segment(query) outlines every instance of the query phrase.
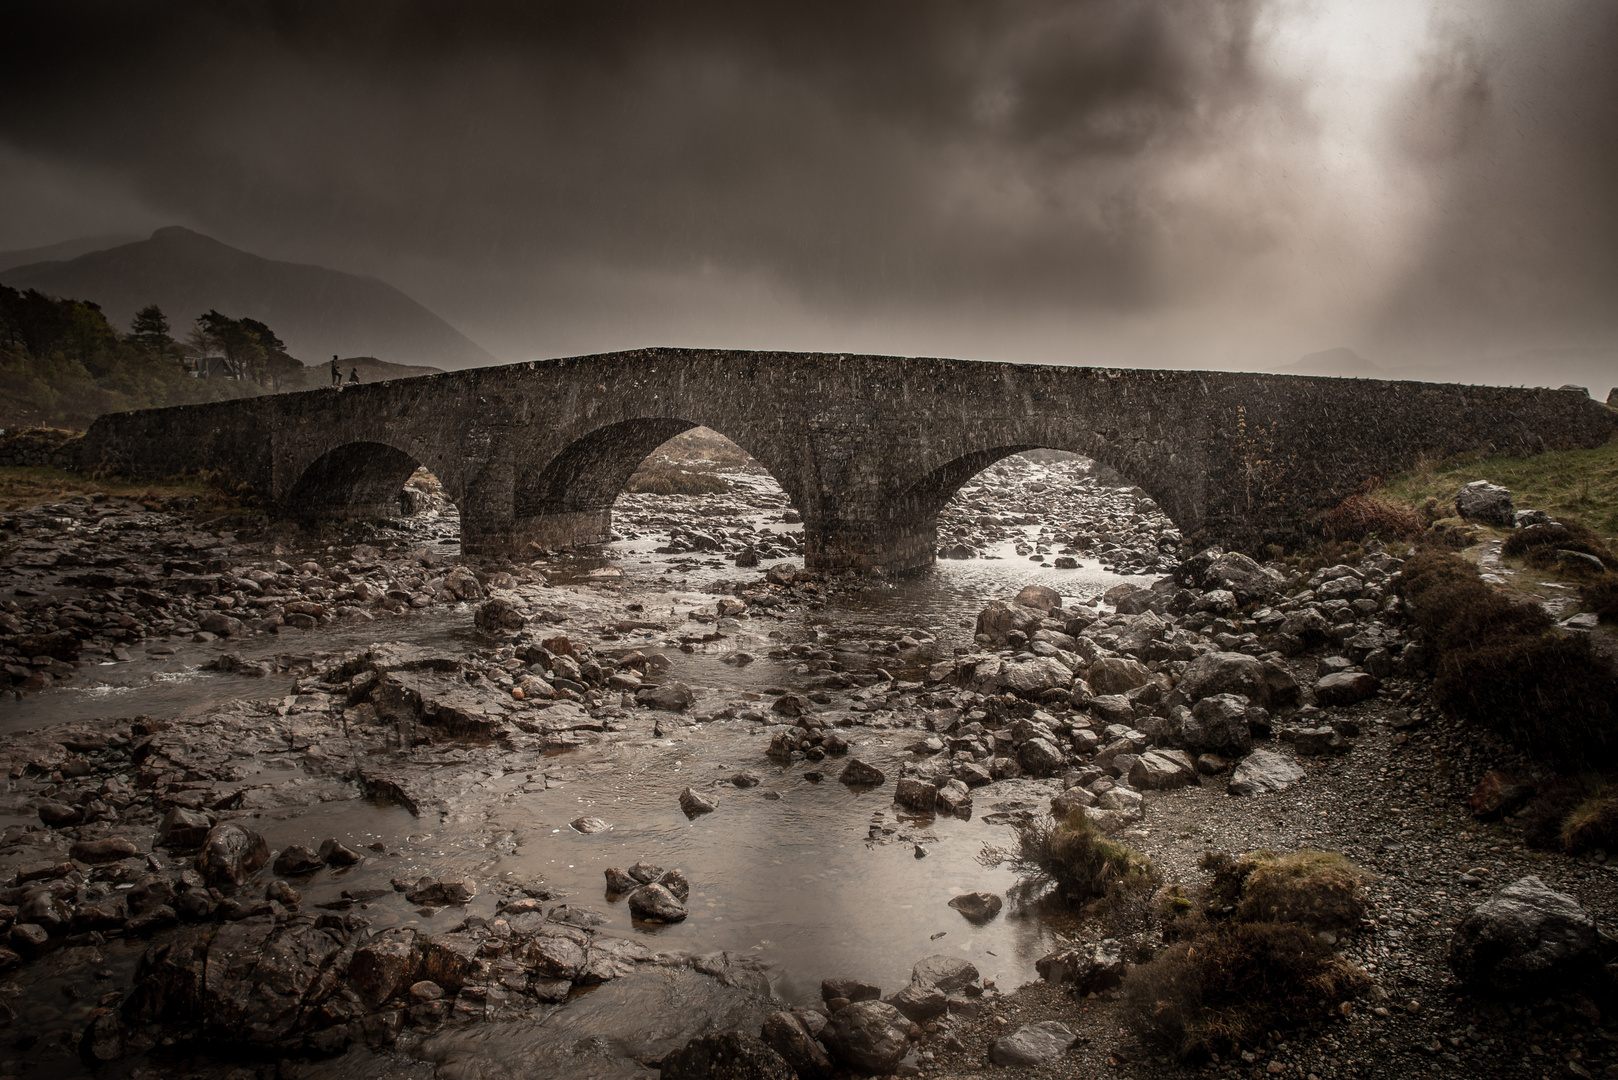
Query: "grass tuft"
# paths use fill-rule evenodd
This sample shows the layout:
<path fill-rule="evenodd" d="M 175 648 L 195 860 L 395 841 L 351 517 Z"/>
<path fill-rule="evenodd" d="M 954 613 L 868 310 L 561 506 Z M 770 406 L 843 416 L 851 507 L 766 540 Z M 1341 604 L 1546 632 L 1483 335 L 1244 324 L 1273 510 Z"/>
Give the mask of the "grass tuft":
<path fill-rule="evenodd" d="M 1048 815 L 1039 815 L 1015 824 L 1016 842 L 1011 848 L 983 847 L 978 859 L 986 865 L 1007 864 L 1033 881 L 1050 881 L 1065 901 L 1084 902 L 1138 893 L 1155 885 L 1159 874 L 1149 858 L 1126 845 L 1107 839 L 1082 810 L 1061 821 Z"/>

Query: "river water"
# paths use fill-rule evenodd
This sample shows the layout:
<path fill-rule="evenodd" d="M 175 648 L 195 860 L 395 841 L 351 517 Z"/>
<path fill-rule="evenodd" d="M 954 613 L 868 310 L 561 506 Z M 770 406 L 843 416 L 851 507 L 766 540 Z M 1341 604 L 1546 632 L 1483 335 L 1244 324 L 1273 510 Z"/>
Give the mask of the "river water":
<path fill-rule="evenodd" d="M 892 803 L 892 785 L 860 792 L 835 782 L 837 763 L 776 765 L 762 754 L 769 735 L 754 721 L 721 719 L 677 728 L 661 738 L 613 736 L 487 777 L 441 821 L 352 798 L 263 813 L 254 823 L 274 848 L 334 837 L 359 850 L 378 843 L 387 853 L 301 884 L 307 906 L 340 901 L 344 891 L 386 890 L 361 906 L 375 927 L 412 924 L 428 934 L 470 916 L 494 918 L 496 893 L 486 888 L 464 910 L 416 911 L 388 886 L 391 878 L 458 872 L 481 882 L 541 880 L 570 902 L 605 914 L 603 932 L 645 936 L 653 949 L 699 953 L 729 951 L 767 964 L 775 997 L 792 1004 L 815 1001 L 822 977 L 857 977 L 893 991 L 905 983 L 914 962 L 936 951 L 965 957 L 1007 990 L 1034 977 L 1033 965 L 1065 928 L 1059 913 L 1009 905 L 999 917 L 976 927 L 946 905 L 961 891 L 1006 892 L 1016 883 L 1010 870 L 982 866 L 979 851 L 1010 838 L 1002 814 L 1046 802 L 1051 782 L 1010 781 L 979 791 L 972 819 L 912 819 Z M 985 559 L 939 563 L 926 571 L 831 595 L 819 610 L 727 622 L 727 640 L 687 652 L 670 650 L 671 678 L 768 707 L 771 693 L 807 688 L 794 660 L 771 660 L 768 651 L 803 641 L 826 648 L 852 672 L 883 668 L 901 678 L 971 642 L 973 620 L 983 604 L 1032 584 L 1048 585 L 1076 604 L 1126 580 L 1090 560 L 1065 571 L 1028 561 L 1008 541 Z M 566 1076 L 648 1076 L 635 1059 L 660 1056 L 702 1029 L 756 1026 L 760 1002 L 684 969 L 644 968 L 634 976 L 577 993 L 569 1003 L 518 1019 L 447 1030 L 418 1047 L 413 1062 L 356 1050 L 313 1075 Z M 170 642 L 175 652 L 82 671 L 74 683 L 0 705 L 0 732 L 101 717 L 172 716 L 239 698 L 274 699 L 293 691 L 292 677 L 249 678 L 200 670 L 220 646 Z M 705 587 L 716 579 L 752 576 L 717 558 L 658 555 L 653 540 L 640 538 L 547 565 L 553 585 L 586 580 L 605 565 L 623 569 L 622 601 L 641 603 L 647 612 L 713 602 Z M 334 655 L 384 640 L 455 649 L 486 647 L 465 606 L 378 622 L 252 639 L 232 648 L 246 657 Z M 664 927 L 632 926 L 625 904 L 604 896 L 602 870 L 643 861 L 681 869 L 692 884 L 688 920 Z M 856 726 L 844 730 L 858 756 L 893 774 L 918 729 Z M 675 799 L 685 785 L 720 796 L 719 811 L 688 821 Z M 934 641 L 904 664 L 882 648 L 904 632 Z M 109 945 L 100 961 L 127 971 L 139 951 L 134 943 Z M 585 835 L 568 824 L 581 816 L 604 819 L 609 831 Z M 757 658 L 741 668 L 720 659 L 739 648 Z M 726 781 L 744 770 L 762 781 L 744 790 Z"/>

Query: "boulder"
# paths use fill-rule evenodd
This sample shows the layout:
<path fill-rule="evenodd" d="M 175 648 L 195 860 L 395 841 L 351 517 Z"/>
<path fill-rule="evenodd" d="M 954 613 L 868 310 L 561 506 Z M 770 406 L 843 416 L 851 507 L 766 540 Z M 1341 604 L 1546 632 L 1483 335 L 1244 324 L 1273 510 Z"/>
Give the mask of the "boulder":
<path fill-rule="evenodd" d="M 691 705 L 695 699 L 694 694 L 688 686 L 682 682 L 675 681 L 650 687 L 643 687 L 635 693 L 635 700 L 638 704 L 668 711 L 682 711 Z"/>
<path fill-rule="evenodd" d="M 1098 942 L 1088 942 L 1073 948 L 1050 953 L 1036 961 L 1036 970 L 1042 979 L 1057 984 L 1068 983 L 1079 995 L 1106 990 L 1120 985 L 1128 968 L 1123 949 L 1119 942 L 1110 939 Z"/>
<path fill-rule="evenodd" d="M 1459 980 L 1470 988 L 1495 992 L 1532 991 L 1558 989 L 1597 967 L 1598 933 L 1593 918 L 1569 895 L 1551 890 L 1536 876 L 1526 876 L 1509 885 L 1465 917 L 1451 939 L 1447 961 Z"/>
<path fill-rule="evenodd" d="M 852 1068 L 868 1074 L 885 1075 L 893 1072 L 907 1053 L 910 1021 L 894 1006 L 878 1001 L 857 1001 L 832 1014 L 822 1037 L 839 1061 Z"/>
<path fill-rule="evenodd" d="M 979 891 L 958 895 L 951 900 L 948 905 L 961 913 L 965 918 L 975 923 L 984 923 L 995 917 L 1002 909 L 1003 903 L 1001 897 L 991 892 Z"/>
<path fill-rule="evenodd" d="M 141 851 L 134 843 L 124 837 L 107 837 L 102 839 L 73 842 L 68 853 L 73 860 L 93 865 L 115 862 L 140 855 Z"/>
<path fill-rule="evenodd" d="M 911 983 L 885 1000 L 914 1022 L 921 1024 L 943 1015 L 948 1010 L 948 999 L 946 994 L 935 987 Z"/>
<path fill-rule="evenodd" d="M 1086 681 L 1094 694 L 1099 696 L 1123 694 L 1147 683 L 1151 678 L 1151 671 L 1138 661 L 1125 657 L 1105 657 L 1092 664 L 1086 677 Z"/>
<path fill-rule="evenodd" d="M 838 998 L 852 1002 L 876 1000 L 882 996 L 878 986 L 855 979 L 823 979 L 822 986 L 822 1001 L 830 1001 Z"/>
<path fill-rule="evenodd" d="M 1025 698 L 1036 698 L 1053 689 L 1066 689 L 1073 681 L 1072 671 L 1065 665 L 1053 657 L 1040 657 L 1035 659 L 1002 664 L 997 680 L 1001 689 Z"/>
<path fill-rule="evenodd" d="M 833 1072 L 833 1065 L 829 1057 L 804 1022 L 791 1012 L 778 1011 L 765 1018 L 760 1036 L 794 1071 L 799 1080 L 829 1080 Z"/>
<path fill-rule="evenodd" d="M 1228 786 L 1229 794 L 1242 796 L 1257 795 L 1282 791 L 1292 786 L 1304 777 L 1304 770 L 1295 763 L 1273 751 L 1258 748 L 1237 764 Z"/>
<path fill-rule="evenodd" d="M 1255 657 L 1235 652 L 1209 652 L 1192 660 L 1181 676 L 1178 688 L 1190 702 L 1195 702 L 1205 697 L 1218 694 L 1238 694 L 1259 705 L 1267 705 L 1269 701 L 1269 687 L 1265 665 Z"/>
<path fill-rule="evenodd" d="M 855 758 L 849 760 L 839 776 L 840 782 L 850 786 L 878 786 L 885 782 L 885 773 L 860 759 Z"/>
<path fill-rule="evenodd" d="M 423 876 L 404 895 L 410 903 L 428 906 L 453 906 L 467 904 L 477 893 L 476 885 L 468 879 L 454 877 L 438 878 Z"/>
<path fill-rule="evenodd" d="M 1317 703 L 1327 707 L 1352 705 L 1375 695 L 1380 687 L 1380 680 L 1366 672 L 1355 672 L 1343 671 L 1327 675 L 1317 681 L 1314 690 Z"/>
<path fill-rule="evenodd" d="M 522 629 L 528 620 L 514 602 L 508 599 L 497 596 L 486 601 L 478 607 L 474 617 L 475 626 L 483 632 L 492 634 L 517 632 Z"/>
<path fill-rule="evenodd" d="M 1509 489 L 1479 479 L 1463 486 L 1456 496 L 1455 505 L 1457 516 L 1491 525 L 1510 527 L 1514 524 L 1514 507 Z"/>
<path fill-rule="evenodd" d="M 1017 752 L 1018 764 L 1026 774 L 1035 777 L 1046 777 L 1059 774 L 1065 766 L 1066 759 L 1061 750 L 1047 738 L 1032 738 L 1023 743 Z"/>
<path fill-rule="evenodd" d="M 316 852 L 303 845 L 289 845 L 278 854 L 272 868 L 276 874 L 289 877 L 308 875 L 325 868 L 325 860 Z"/>
<path fill-rule="evenodd" d="M 1025 587 L 1013 598 L 1012 603 L 1034 609 L 1047 614 L 1053 610 L 1061 607 L 1061 596 L 1056 590 L 1040 585 L 1030 585 Z"/>
<path fill-rule="evenodd" d="M 920 960 L 913 968 L 911 982 L 936 987 L 946 993 L 975 989 L 980 979 L 980 973 L 974 965 L 959 957 L 942 954 L 935 954 Z"/>
<path fill-rule="evenodd" d="M 731 1031 L 693 1039 L 678 1050 L 664 1057 L 661 1066 L 661 1077 L 665 1080 L 797 1080 L 798 1076 L 793 1067 L 764 1040 L 743 1032 Z"/>
<path fill-rule="evenodd" d="M 1246 555 L 1232 552 L 1220 555 L 1202 572 L 1200 584 L 1206 590 L 1224 589 L 1232 593 L 1240 605 L 1265 600 L 1281 591 L 1284 581 L 1279 574 L 1262 566 Z"/>
<path fill-rule="evenodd" d="M 1004 646 L 1011 631 L 1019 631 L 1030 637 L 1040 629 L 1045 613 L 1037 608 L 995 600 L 988 603 L 978 617 L 975 629 L 975 635 L 981 635 L 994 645 Z"/>
<path fill-rule="evenodd" d="M 1220 693 L 1201 698 L 1183 720 L 1181 743 L 1184 749 L 1193 754 L 1212 753 L 1235 757 L 1247 753 L 1252 747 L 1252 737 L 1247 718 L 1249 700 L 1243 695 Z"/>
<path fill-rule="evenodd" d="M 166 812 L 158 828 L 155 844 L 178 851 L 190 851 L 201 847 L 206 841 L 209 831 L 213 826 L 213 819 L 204 812 L 174 806 Z"/>
<path fill-rule="evenodd" d="M 1196 778 L 1196 766 L 1183 751 L 1150 750 L 1139 758 L 1131 767 L 1128 774 L 1130 785 L 1139 790 L 1170 790 L 1190 785 Z"/>
<path fill-rule="evenodd" d="M 632 916 L 636 919 L 649 922 L 672 923 L 682 921 L 688 917 L 688 911 L 665 886 L 654 883 L 642 886 L 629 895 L 628 902 Z"/>
<path fill-rule="evenodd" d="M 263 836 L 233 823 L 225 823 L 213 827 L 206 835 L 202 849 L 196 857 L 196 869 L 210 885 L 225 889 L 233 889 L 243 884 L 259 869 L 269 861 L 270 851 Z"/>
<path fill-rule="evenodd" d="M 934 809 L 938 789 L 934 784 L 913 778 L 904 778 L 897 781 L 895 789 L 895 801 L 901 805 L 923 813 L 931 813 Z"/>
<path fill-rule="evenodd" d="M 1052 1020 L 1024 1026 L 1012 1034 L 1000 1037 L 991 1045 L 990 1058 L 995 1065 L 1016 1067 L 1032 1067 L 1046 1064 L 1060 1058 L 1073 1044 L 1078 1036 L 1062 1022 Z"/>
<path fill-rule="evenodd" d="M 694 818 L 700 815 L 710 813 L 716 810 L 718 803 L 716 798 L 704 795 L 687 786 L 679 794 L 679 805 L 688 818 Z"/>
<path fill-rule="evenodd" d="M 370 1004 L 378 1005 L 400 994 L 415 982 L 420 960 L 414 931 L 409 929 L 389 929 L 369 938 L 356 950 L 348 968 L 348 980 Z"/>

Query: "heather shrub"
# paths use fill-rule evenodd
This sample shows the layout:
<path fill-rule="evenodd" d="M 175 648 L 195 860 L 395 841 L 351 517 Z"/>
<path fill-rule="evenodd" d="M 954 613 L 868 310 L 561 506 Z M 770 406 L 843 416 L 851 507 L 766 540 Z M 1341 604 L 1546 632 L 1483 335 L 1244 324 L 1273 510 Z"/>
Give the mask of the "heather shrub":
<path fill-rule="evenodd" d="M 1321 532 L 1330 540 L 1362 542 L 1373 536 L 1383 539 L 1413 539 L 1421 535 L 1426 526 L 1418 515 L 1391 505 L 1366 494 L 1355 493 L 1347 497 L 1321 520 Z"/>
<path fill-rule="evenodd" d="M 1304 849 L 1283 856 L 1264 849 L 1233 858 L 1220 852 L 1204 857 L 1203 868 L 1211 871 L 1210 906 L 1215 912 L 1242 922 L 1297 922 L 1318 930 L 1355 928 L 1368 907 L 1363 888 L 1367 874 L 1339 853 Z"/>
<path fill-rule="evenodd" d="M 1504 543 L 1502 550 L 1505 555 L 1522 557 L 1531 566 L 1547 569 L 1558 564 L 1557 551 L 1572 551 L 1598 558 L 1609 570 L 1618 569 L 1618 561 L 1596 533 L 1578 523 L 1560 523 L 1530 526 L 1513 532 Z"/>
<path fill-rule="evenodd" d="M 1581 586 L 1580 594 L 1583 605 L 1596 614 L 1604 621 L 1618 621 L 1618 576 L 1607 574 Z"/>
<path fill-rule="evenodd" d="M 1562 823 L 1560 831 L 1562 846 L 1571 853 L 1578 854 L 1597 849 L 1618 854 L 1618 785 L 1605 785 L 1592 797 L 1578 804 L 1567 816 Z"/>
<path fill-rule="evenodd" d="M 1338 1003 L 1363 991 L 1370 984 L 1366 974 L 1343 959 L 1306 927 L 1292 922 L 1230 922 L 1218 925 L 1194 939 L 1171 944 L 1152 962 L 1131 969 L 1124 982 L 1126 1022 L 1145 1042 L 1185 1059 L 1197 1060 L 1216 1054 L 1227 1056 L 1258 1042 L 1270 1031 L 1288 1029 L 1315 1017 L 1324 1017 Z"/>

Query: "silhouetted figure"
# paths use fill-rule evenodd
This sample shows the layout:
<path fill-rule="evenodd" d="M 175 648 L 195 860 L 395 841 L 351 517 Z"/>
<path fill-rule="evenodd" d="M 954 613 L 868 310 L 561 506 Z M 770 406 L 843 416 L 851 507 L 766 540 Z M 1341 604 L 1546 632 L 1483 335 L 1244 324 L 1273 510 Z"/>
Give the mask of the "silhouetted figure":
<path fill-rule="evenodd" d="M 338 363 L 338 357 L 334 355 L 330 363 L 331 385 L 337 386 L 341 384 L 342 377 Z"/>
<path fill-rule="evenodd" d="M 352 367 L 348 379 L 349 384 L 357 384 L 361 382 L 357 372 L 357 367 Z"/>

